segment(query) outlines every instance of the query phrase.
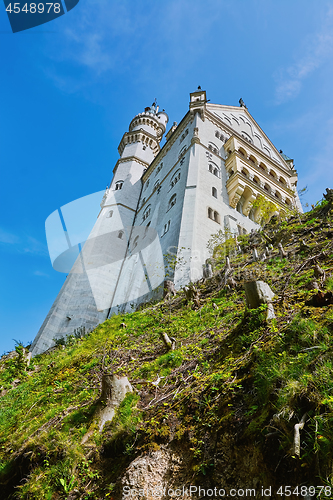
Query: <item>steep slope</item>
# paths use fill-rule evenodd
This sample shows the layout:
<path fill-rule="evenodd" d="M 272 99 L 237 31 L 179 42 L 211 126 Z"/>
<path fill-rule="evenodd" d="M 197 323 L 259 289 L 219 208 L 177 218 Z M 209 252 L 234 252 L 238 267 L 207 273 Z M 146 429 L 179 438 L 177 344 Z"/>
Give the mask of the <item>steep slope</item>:
<path fill-rule="evenodd" d="M 243 236 L 216 246 L 213 260 L 214 276 L 177 295 L 132 314 L 113 317 L 82 338 L 78 331 L 62 345 L 34 358 L 28 369 L 23 347 L 17 345 L 16 352 L 2 358 L 0 365 L 1 402 L 0 415 L 0 467 L 1 499 L 107 499 L 136 498 L 171 498 L 173 490 L 192 487 L 192 498 L 232 496 L 250 496 L 278 498 L 289 496 L 287 486 L 291 486 L 292 498 L 314 494 L 310 486 L 323 486 L 320 498 L 332 498 L 333 364 L 332 355 L 333 305 L 333 222 L 330 202 L 325 201 L 303 216 L 296 215 L 284 222 L 273 220 L 259 233 Z M 105 372 L 127 376 L 134 389 L 121 403 L 112 422 L 105 425 L 102 434 L 98 428 L 98 409 L 104 404 L 100 397 L 102 378 Z M 267 305 L 249 311 L 245 304 L 244 281 L 262 280 L 268 283 L 275 294 L 273 301 L 276 319 L 265 321 Z M 161 333 L 176 339 L 176 350 L 168 350 L 161 339 Z M 297 429 L 300 435 L 300 452 L 295 439 Z M 231 270 L 224 263 L 229 256 Z M 173 496 L 185 497 L 182 490 Z"/>

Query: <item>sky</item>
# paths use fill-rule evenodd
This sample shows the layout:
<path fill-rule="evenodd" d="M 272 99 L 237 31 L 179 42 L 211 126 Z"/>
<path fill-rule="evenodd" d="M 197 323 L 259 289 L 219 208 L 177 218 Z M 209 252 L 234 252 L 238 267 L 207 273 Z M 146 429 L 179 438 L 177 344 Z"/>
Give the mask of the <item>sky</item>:
<path fill-rule="evenodd" d="M 76 7 L 61 17 L 41 26 L 13 34 L 2 1 L 0 5 L 0 231 L 0 354 L 13 349 L 16 340 L 26 344 L 34 339 L 66 276 L 52 269 L 45 236 L 45 221 L 52 212 L 78 198 L 103 190 L 111 182 L 113 168 L 119 156 L 117 147 L 132 118 L 157 98 L 158 104 L 168 112 L 170 127 L 174 121 L 179 122 L 188 110 L 189 96 L 200 84 L 212 103 L 236 105 L 242 96 L 249 111 L 277 148 L 293 159 L 299 176 L 298 188 L 309 187 L 302 199 L 302 203 L 314 204 L 321 199 L 326 187 L 333 187 L 333 113 L 333 5 L 330 1 L 294 0 L 166 0 L 117 1 L 109 0 L 81 0 Z"/>

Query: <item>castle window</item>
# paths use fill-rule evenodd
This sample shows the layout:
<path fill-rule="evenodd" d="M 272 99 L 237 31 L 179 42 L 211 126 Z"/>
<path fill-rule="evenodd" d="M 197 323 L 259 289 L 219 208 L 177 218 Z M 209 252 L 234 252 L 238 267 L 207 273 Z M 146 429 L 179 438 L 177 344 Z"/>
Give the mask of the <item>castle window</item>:
<path fill-rule="evenodd" d="M 106 217 L 108 218 L 111 218 L 113 215 L 113 210 L 111 210 L 107 213 Z"/>
<path fill-rule="evenodd" d="M 163 237 L 169 230 L 171 221 L 169 220 L 164 226 L 162 235 L 160 236 Z"/>
<path fill-rule="evenodd" d="M 209 142 L 208 145 L 208 149 L 214 153 L 217 154 L 219 154 L 219 150 L 217 146 L 217 145 L 212 142 Z"/>
<path fill-rule="evenodd" d="M 133 250 L 136 246 L 137 247 L 139 239 L 139 236 L 136 236 L 133 243 Z"/>
<path fill-rule="evenodd" d="M 178 169 L 172 178 L 170 184 L 170 189 L 172 189 L 180 179 L 181 175 L 181 173 L 180 169 Z"/>
<path fill-rule="evenodd" d="M 170 199 L 168 205 L 168 210 L 170 210 L 176 203 L 176 194 L 174 194 Z"/>
<path fill-rule="evenodd" d="M 151 222 L 150 220 L 145 228 L 145 230 L 143 238 L 145 238 L 148 232 L 148 229 L 151 223 Z"/>
<path fill-rule="evenodd" d="M 255 221 L 254 214 L 255 216 L 255 209 L 256 208 L 252 207 L 249 214 L 249 219 L 253 221 Z"/>
<path fill-rule="evenodd" d="M 178 158 L 179 158 L 185 154 L 186 150 L 186 146 L 184 146 L 181 150 L 178 156 Z"/>
<path fill-rule="evenodd" d="M 253 142 L 251 138 L 246 132 L 242 131 L 241 133 L 242 137 L 250 143 L 252 144 Z"/>
<path fill-rule="evenodd" d="M 145 221 L 149 216 L 151 212 L 151 205 L 149 205 L 145 210 L 143 214 L 143 221 Z"/>
<path fill-rule="evenodd" d="M 123 181 L 117 181 L 115 185 L 115 190 L 119 190 L 122 189 L 123 185 Z"/>
<path fill-rule="evenodd" d="M 239 213 L 243 214 L 242 208 L 243 204 L 243 200 L 244 201 L 241 197 L 240 202 L 239 200 L 236 206 L 236 209 Z"/>
<path fill-rule="evenodd" d="M 188 129 L 186 129 L 184 133 L 182 135 L 180 139 L 180 143 L 185 139 L 188 134 Z"/>
<path fill-rule="evenodd" d="M 162 168 L 163 166 L 163 161 L 157 168 L 155 173 L 155 177 L 156 177 Z"/>
<path fill-rule="evenodd" d="M 220 216 L 218 212 L 213 210 L 212 208 L 208 207 L 208 218 L 209 218 L 214 221 L 218 223 L 220 223 Z"/>
<path fill-rule="evenodd" d="M 217 197 L 217 189 L 214 187 L 212 187 L 212 197 L 213 195 L 216 199 Z"/>
<path fill-rule="evenodd" d="M 215 163 L 211 162 L 209 162 L 208 169 L 211 173 L 213 173 L 216 177 L 220 178 L 220 169 Z"/>
<path fill-rule="evenodd" d="M 123 231 L 119 231 L 118 236 L 119 239 L 122 239 L 124 234 L 124 232 Z"/>

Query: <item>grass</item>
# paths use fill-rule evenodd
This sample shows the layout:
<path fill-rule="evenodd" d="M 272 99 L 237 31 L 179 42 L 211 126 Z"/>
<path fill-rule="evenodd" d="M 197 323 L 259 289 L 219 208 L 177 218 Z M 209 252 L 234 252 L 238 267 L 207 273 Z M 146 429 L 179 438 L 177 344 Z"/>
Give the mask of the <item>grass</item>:
<path fill-rule="evenodd" d="M 142 453 L 153 452 L 171 442 L 179 445 L 188 458 L 188 478 L 215 478 L 215 447 L 222 436 L 234 436 L 259 452 L 277 473 L 269 479 L 283 483 L 291 470 L 299 481 L 318 480 L 332 481 L 333 383 L 332 339 L 333 306 L 318 308 L 306 306 L 306 300 L 315 293 L 305 287 L 314 277 L 311 262 L 302 267 L 312 253 L 302 257 L 298 252 L 298 239 L 291 236 L 320 226 L 317 207 L 312 214 L 302 216 L 302 225 L 297 218 L 284 226 L 266 226 L 265 232 L 275 248 L 283 230 L 284 244 L 291 256 L 288 260 L 279 258 L 277 249 L 266 262 L 252 262 L 247 235 L 241 238 L 242 253 L 235 254 L 228 241 L 228 252 L 240 285 L 236 290 L 220 289 L 214 279 L 204 284 L 199 284 L 201 305 L 198 310 L 180 293 L 169 303 L 161 302 L 127 315 L 114 316 L 83 338 L 73 337 L 50 352 L 36 357 L 30 367 L 26 368 L 23 346 L 17 344 L 15 357 L 3 357 L 0 362 L 0 388 L 2 392 L 0 412 L 0 480 L 4 485 L 3 498 L 30 499 L 64 499 L 76 488 L 82 499 L 109 499 L 129 463 Z M 106 424 L 102 434 L 97 431 L 96 418 L 102 376 L 105 372 L 126 375 L 135 389 L 121 403 L 112 422 Z M 250 311 L 246 309 L 242 283 L 246 279 L 265 279 L 277 295 L 274 304 L 276 319 L 268 324 L 265 320 L 266 306 Z M 298 465 L 293 464 L 291 449 L 294 426 L 305 412 L 308 420 L 302 435 L 302 454 Z M 317 253 L 328 247 L 320 266 L 330 269 L 330 248 L 324 232 L 313 235 L 306 231 L 307 244 Z M 176 350 L 167 352 L 160 338 L 162 331 L 177 339 Z M 324 290 L 332 290 L 332 278 L 328 277 Z M 87 443 L 81 444 L 88 431 L 90 436 Z M 223 245 L 219 245 L 219 255 L 224 255 Z M 267 244 L 263 236 L 259 248 Z M 224 267 L 221 261 L 215 265 Z"/>

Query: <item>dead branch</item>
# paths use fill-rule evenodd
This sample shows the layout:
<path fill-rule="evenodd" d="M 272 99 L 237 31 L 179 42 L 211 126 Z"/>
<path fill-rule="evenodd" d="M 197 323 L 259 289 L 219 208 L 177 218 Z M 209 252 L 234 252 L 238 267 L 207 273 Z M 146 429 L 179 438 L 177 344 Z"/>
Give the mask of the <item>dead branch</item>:
<path fill-rule="evenodd" d="M 307 413 L 305 413 L 302 418 L 300 422 L 294 426 L 294 437 L 293 450 L 293 454 L 298 456 L 299 458 L 300 456 L 300 430 L 302 430 L 304 426 L 306 421 Z"/>
<path fill-rule="evenodd" d="M 172 337 L 170 338 L 166 333 L 162 332 L 160 332 L 160 336 L 165 345 L 168 350 L 175 350 L 176 344 L 176 339 Z"/>

